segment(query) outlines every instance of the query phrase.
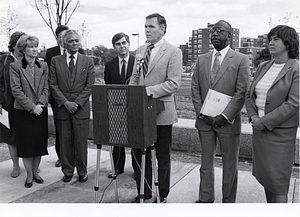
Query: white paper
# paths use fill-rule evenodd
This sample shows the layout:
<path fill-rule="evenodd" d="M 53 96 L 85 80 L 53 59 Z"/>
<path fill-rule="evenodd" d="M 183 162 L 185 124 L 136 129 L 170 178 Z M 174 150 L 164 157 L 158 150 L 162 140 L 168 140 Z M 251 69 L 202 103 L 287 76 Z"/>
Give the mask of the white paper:
<path fill-rule="evenodd" d="M 0 114 L 0 123 L 2 124 L 9 129 L 10 129 L 10 125 L 8 116 L 8 112 L 4 109 L 2 109 L 2 114 Z"/>
<path fill-rule="evenodd" d="M 216 116 L 221 114 L 224 110 L 228 104 L 232 97 L 214 90 L 210 89 L 209 89 L 200 112 L 201 114 L 212 117 L 216 117 Z"/>

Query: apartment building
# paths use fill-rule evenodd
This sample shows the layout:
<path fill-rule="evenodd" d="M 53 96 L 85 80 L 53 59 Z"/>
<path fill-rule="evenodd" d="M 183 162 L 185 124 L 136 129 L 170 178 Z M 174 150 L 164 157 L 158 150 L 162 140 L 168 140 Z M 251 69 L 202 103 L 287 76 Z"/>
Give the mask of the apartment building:
<path fill-rule="evenodd" d="M 210 35 L 209 30 L 212 28 L 214 24 L 212 24 L 208 23 L 206 28 L 200 28 L 196 30 L 192 30 L 192 35 L 189 39 L 188 43 L 185 45 L 180 45 L 180 49 L 182 49 L 183 55 L 183 61 L 184 65 L 192 65 L 196 60 L 199 55 L 206 53 L 212 50 L 213 50 L 213 46 L 210 41 Z M 239 29 L 236 28 L 232 28 L 231 37 L 230 47 L 235 50 L 235 47 L 239 47 Z"/>

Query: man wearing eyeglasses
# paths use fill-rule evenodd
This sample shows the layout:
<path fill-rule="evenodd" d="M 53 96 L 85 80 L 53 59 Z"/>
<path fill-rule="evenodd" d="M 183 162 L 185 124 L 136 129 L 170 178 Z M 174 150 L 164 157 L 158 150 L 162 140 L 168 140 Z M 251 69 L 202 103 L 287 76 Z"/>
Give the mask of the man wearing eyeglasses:
<path fill-rule="evenodd" d="M 105 84 L 128 84 L 133 70 L 134 60 L 135 60 L 134 56 L 130 55 L 129 51 L 130 45 L 130 41 L 129 36 L 121 32 L 114 35 L 112 39 L 112 44 L 118 56 L 113 59 L 105 64 L 104 76 Z M 113 146 L 113 159 L 117 177 L 120 174 L 124 173 L 125 157 L 125 148 L 123 147 Z M 135 163 L 134 158 L 132 159 L 132 165 L 135 172 Z M 111 172 L 108 176 L 108 178 L 113 178 L 113 174 Z M 135 173 L 134 174 L 134 179 L 136 177 Z"/>
<path fill-rule="evenodd" d="M 222 155 L 223 175 L 222 186 L 222 203 L 234 203 L 236 199 L 238 172 L 237 165 L 238 165 L 239 145 L 241 129 L 241 110 L 244 104 L 245 96 L 249 83 L 250 66 L 249 59 L 246 55 L 234 51 L 229 47 L 232 32 L 230 23 L 220 19 L 213 27 L 210 32 L 210 38 L 215 50 L 197 57 L 195 71 L 193 75 L 191 88 L 192 92 L 192 100 L 197 116 L 195 125 L 198 130 L 202 150 L 200 174 L 199 199 L 195 203 L 205 203 L 214 202 L 215 198 L 214 191 L 214 159 L 217 140 L 220 146 L 220 150 Z M 213 117 L 203 115 L 200 112 L 209 89 L 228 95 L 231 99 L 225 108 L 220 114 Z"/>

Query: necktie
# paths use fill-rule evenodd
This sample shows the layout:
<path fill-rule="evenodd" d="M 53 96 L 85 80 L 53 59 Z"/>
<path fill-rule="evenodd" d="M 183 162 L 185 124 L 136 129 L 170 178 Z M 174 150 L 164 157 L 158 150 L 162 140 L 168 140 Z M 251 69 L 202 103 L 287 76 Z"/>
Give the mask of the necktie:
<path fill-rule="evenodd" d="M 126 62 L 123 58 L 122 60 L 122 64 L 121 73 L 121 82 L 124 83 L 125 83 L 126 73 Z"/>
<path fill-rule="evenodd" d="M 215 55 L 215 57 L 212 69 L 211 76 L 211 83 L 213 83 L 220 68 L 220 63 L 219 56 L 221 55 L 220 52 L 217 52 Z"/>
<path fill-rule="evenodd" d="M 69 67 L 70 73 L 72 73 L 74 69 L 74 56 L 72 55 L 70 55 L 70 59 L 71 59 L 69 62 Z"/>
<path fill-rule="evenodd" d="M 147 48 L 146 55 L 145 60 L 144 58 L 143 69 L 143 74 L 145 78 L 146 75 L 148 70 L 148 66 L 151 53 L 151 51 L 154 47 L 154 46 L 153 44 L 149 44 Z"/>

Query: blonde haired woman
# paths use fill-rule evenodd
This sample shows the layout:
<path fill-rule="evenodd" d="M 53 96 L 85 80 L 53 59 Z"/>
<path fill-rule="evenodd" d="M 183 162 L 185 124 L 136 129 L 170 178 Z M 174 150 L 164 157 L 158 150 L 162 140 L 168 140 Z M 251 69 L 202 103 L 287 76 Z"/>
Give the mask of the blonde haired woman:
<path fill-rule="evenodd" d="M 42 155 L 47 155 L 48 121 L 47 105 L 49 96 L 48 73 L 48 67 L 46 63 L 42 62 L 37 59 L 38 51 L 38 45 L 39 41 L 36 36 L 24 35 L 17 41 L 17 48 L 24 54 L 24 58 L 10 65 L 11 78 L 10 78 L 12 93 L 15 98 L 14 107 L 15 111 L 16 131 L 17 155 L 23 158 L 24 166 L 27 172 L 27 177 L 24 186 L 29 189 L 32 185 L 34 179 L 38 184 L 42 184 L 45 181 L 39 176 L 38 171 Z"/>

